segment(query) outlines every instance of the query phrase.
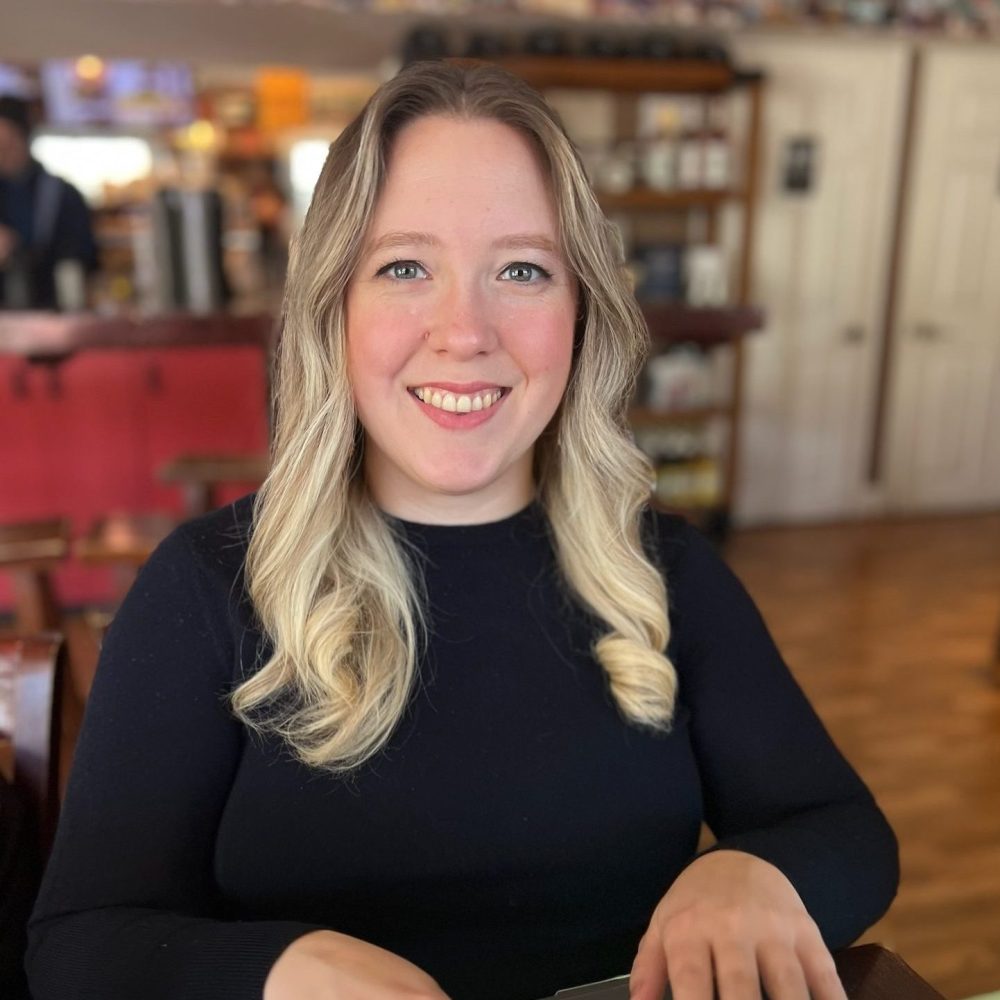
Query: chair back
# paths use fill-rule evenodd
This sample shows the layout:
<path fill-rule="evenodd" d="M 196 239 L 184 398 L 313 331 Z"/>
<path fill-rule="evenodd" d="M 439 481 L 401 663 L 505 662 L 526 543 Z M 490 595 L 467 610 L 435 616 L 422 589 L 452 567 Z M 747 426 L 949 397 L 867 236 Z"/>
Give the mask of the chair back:
<path fill-rule="evenodd" d="M 50 574 L 70 553 L 70 524 L 64 519 L 52 519 L 0 525 L 0 570 L 10 578 L 13 588 L 15 627 L 18 632 L 27 634 L 60 628 L 60 614 L 53 590 Z"/>
<path fill-rule="evenodd" d="M 42 857 L 46 857 L 52 842 L 59 810 L 59 783 L 60 701 L 64 655 L 63 638 L 57 633 L 41 633 L 36 635 L 0 637 L 0 728 L 13 743 L 14 785 L 20 790 L 36 820 Z"/>

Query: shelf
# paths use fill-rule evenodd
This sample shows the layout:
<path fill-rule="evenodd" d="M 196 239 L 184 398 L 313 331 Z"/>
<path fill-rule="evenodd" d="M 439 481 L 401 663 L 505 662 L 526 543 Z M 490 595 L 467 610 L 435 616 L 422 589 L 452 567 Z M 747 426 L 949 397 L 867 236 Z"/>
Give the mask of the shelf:
<path fill-rule="evenodd" d="M 725 506 L 721 500 L 708 504 L 687 503 L 679 504 L 668 503 L 654 496 L 654 502 L 658 509 L 674 513 L 680 513 L 692 520 L 703 517 Z"/>
<path fill-rule="evenodd" d="M 728 65 L 697 60 L 659 60 L 565 57 L 525 57 L 500 58 L 497 63 L 537 88 L 559 88 L 605 90 L 636 93 L 648 92 L 671 93 L 707 92 L 720 93 L 730 89 L 742 80 Z"/>
<path fill-rule="evenodd" d="M 707 347 L 730 342 L 764 327 L 765 315 L 761 308 L 753 306 L 709 308 L 692 307 L 682 303 L 645 301 L 640 304 L 650 330 L 653 347 L 663 347 L 682 342 L 694 342 Z"/>
<path fill-rule="evenodd" d="M 682 410 L 666 411 L 657 410 L 646 407 L 634 407 L 629 410 L 628 419 L 631 426 L 635 428 L 646 428 L 680 424 L 697 424 L 719 417 L 731 418 L 733 410 L 731 406 L 710 406 Z"/>
<path fill-rule="evenodd" d="M 717 208 L 725 203 L 744 198 L 743 192 L 730 189 L 702 189 L 665 192 L 643 187 L 638 187 L 620 194 L 598 193 L 598 200 L 605 212 L 636 210 L 675 211 L 698 207 L 709 208 Z"/>

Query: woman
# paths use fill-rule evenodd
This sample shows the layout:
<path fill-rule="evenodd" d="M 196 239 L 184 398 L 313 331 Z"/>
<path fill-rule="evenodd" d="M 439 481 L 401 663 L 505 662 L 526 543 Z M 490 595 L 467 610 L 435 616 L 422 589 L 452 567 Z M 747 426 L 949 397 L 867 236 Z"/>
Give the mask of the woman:
<path fill-rule="evenodd" d="M 562 130 L 538 94 L 497 69 L 420 64 L 385 85 L 332 147 L 291 262 L 278 367 L 273 471 L 258 495 L 178 530 L 151 559 L 112 626 L 93 690 L 57 843 L 33 922 L 29 966 L 36 997 L 437 999 L 526 1000 L 631 970 L 633 997 L 654 1000 L 669 981 L 677 1000 L 710 1000 L 714 978 L 722 1000 L 758 998 L 758 976 L 774 1000 L 844 1000 L 827 948 L 847 944 L 887 907 L 897 884 L 895 840 L 866 789 L 833 746 L 781 661 L 750 599 L 705 542 L 680 519 L 645 514 L 650 469 L 628 437 L 624 414 L 645 345 L 644 325 L 625 284 L 618 251 Z M 717 849 L 695 857 L 702 816 L 718 835 Z"/>

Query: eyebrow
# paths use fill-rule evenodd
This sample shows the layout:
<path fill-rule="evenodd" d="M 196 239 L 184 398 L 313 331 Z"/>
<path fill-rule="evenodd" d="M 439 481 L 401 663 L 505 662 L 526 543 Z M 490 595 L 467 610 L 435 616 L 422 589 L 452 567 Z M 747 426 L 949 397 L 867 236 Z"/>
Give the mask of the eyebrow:
<path fill-rule="evenodd" d="M 441 240 L 432 234 L 418 231 L 403 231 L 386 233 L 373 242 L 368 249 L 369 254 L 388 249 L 409 246 L 426 246 L 437 247 L 441 246 Z M 521 233 L 502 237 L 490 244 L 496 249 L 513 250 L 532 249 L 541 250 L 559 257 L 560 251 L 556 243 L 546 235 L 538 233 Z"/>

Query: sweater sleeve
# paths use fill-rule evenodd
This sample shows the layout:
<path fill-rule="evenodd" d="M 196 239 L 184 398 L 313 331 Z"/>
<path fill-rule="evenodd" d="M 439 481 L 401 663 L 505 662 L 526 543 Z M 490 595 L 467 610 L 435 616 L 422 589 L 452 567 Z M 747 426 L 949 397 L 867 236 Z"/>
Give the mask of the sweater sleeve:
<path fill-rule="evenodd" d="M 680 702 L 690 713 L 691 732 L 702 781 L 706 822 L 718 840 L 714 847 L 744 851 L 774 864 L 792 882 L 831 950 L 848 945 L 885 912 L 899 885 L 898 852 L 895 836 L 866 786 L 836 747 L 785 664 L 759 612 L 743 586 L 704 537 L 686 523 L 674 531 L 665 551 L 674 635 L 671 647 L 679 676 Z"/>
<path fill-rule="evenodd" d="M 110 628 L 89 702 L 54 847 L 29 928 L 28 975 L 35 1000 L 132 1000 L 259 999 L 270 967 L 292 940 L 317 928 L 293 922 L 241 922 L 228 919 L 219 904 L 213 878 L 214 838 L 240 756 L 244 734 L 223 699 L 231 685 L 234 653 L 227 623 L 229 588 L 206 572 L 183 527 L 168 538 L 145 566 Z"/>

